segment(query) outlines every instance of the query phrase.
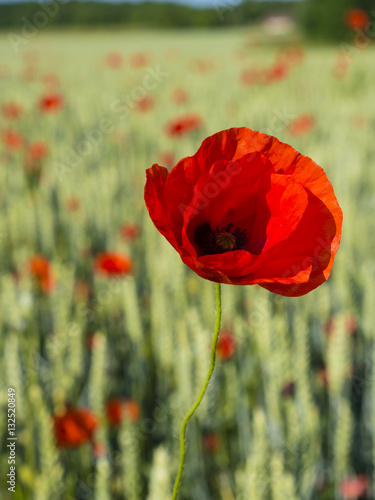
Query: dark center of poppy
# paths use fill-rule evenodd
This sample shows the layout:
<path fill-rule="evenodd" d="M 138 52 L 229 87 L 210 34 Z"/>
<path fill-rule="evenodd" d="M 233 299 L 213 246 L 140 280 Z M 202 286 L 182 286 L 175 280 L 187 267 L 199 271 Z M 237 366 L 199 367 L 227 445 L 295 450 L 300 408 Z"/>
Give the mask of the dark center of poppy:
<path fill-rule="evenodd" d="M 221 248 L 225 251 L 229 251 L 234 249 L 236 245 L 236 239 L 234 235 L 230 233 L 224 231 L 218 233 L 215 238 L 216 245 Z"/>
<path fill-rule="evenodd" d="M 242 230 L 237 226 L 235 227 L 233 223 L 230 223 L 224 227 L 217 226 L 216 230 L 212 230 L 209 223 L 205 222 L 196 228 L 194 232 L 194 241 L 202 251 L 202 255 L 217 254 L 235 250 L 244 250 L 247 240 L 246 230 Z"/>

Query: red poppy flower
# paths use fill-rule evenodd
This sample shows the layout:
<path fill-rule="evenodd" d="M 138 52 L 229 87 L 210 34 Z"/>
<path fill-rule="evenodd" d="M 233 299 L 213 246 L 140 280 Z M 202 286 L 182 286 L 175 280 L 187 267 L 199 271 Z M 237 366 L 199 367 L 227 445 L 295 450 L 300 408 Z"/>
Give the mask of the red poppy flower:
<path fill-rule="evenodd" d="M 359 114 L 358 114 L 353 117 L 353 122 L 354 126 L 358 129 L 361 129 L 368 128 L 370 124 L 370 122 L 369 118 L 363 115 Z"/>
<path fill-rule="evenodd" d="M 63 447 L 75 447 L 92 440 L 94 432 L 97 426 L 97 418 L 89 409 L 83 408 L 78 409 L 66 408 L 62 415 L 53 415 L 55 435 L 58 446 Z"/>
<path fill-rule="evenodd" d="M 92 294 L 92 290 L 90 285 L 87 281 L 83 280 L 77 279 L 74 285 L 74 292 L 76 296 L 79 300 L 86 301 Z"/>
<path fill-rule="evenodd" d="M 355 477 L 343 480 L 340 486 L 340 492 L 345 500 L 356 500 L 360 498 L 364 498 L 368 497 L 370 485 L 370 480 L 368 476 L 364 475 L 359 475 Z"/>
<path fill-rule="evenodd" d="M 180 88 L 176 88 L 173 92 L 172 97 L 173 102 L 178 105 L 185 104 L 188 100 L 188 94 L 184 89 Z"/>
<path fill-rule="evenodd" d="M 104 443 L 96 443 L 98 442 L 94 443 L 94 455 L 96 458 L 100 458 L 106 455 L 107 451 L 106 447 Z"/>
<path fill-rule="evenodd" d="M 42 160 L 47 157 L 49 150 L 47 145 L 42 141 L 36 141 L 34 142 L 29 144 L 27 151 L 27 153 L 31 160 Z"/>
<path fill-rule="evenodd" d="M 358 8 L 354 9 L 351 9 L 345 12 L 344 19 L 346 25 L 352 29 L 357 28 L 361 29 L 365 28 L 368 23 L 370 22 L 370 18 L 368 14 L 365 10 Z"/>
<path fill-rule="evenodd" d="M 36 67 L 31 64 L 25 67 L 23 72 L 22 77 L 25 81 L 30 82 L 34 81 L 36 79 L 37 75 L 37 71 Z"/>
<path fill-rule="evenodd" d="M 349 68 L 349 61 L 346 55 L 341 53 L 340 53 L 337 58 L 335 65 L 333 69 L 333 74 L 335 78 L 339 79 L 343 79 L 347 75 Z"/>
<path fill-rule="evenodd" d="M 42 255 L 36 255 L 30 259 L 29 264 L 29 270 L 31 274 L 35 280 L 40 289 L 46 294 L 51 293 L 55 286 L 55 282 L 53 274 L 52 267 L 50 262 L 47 258 Z"/>
<path fill-rule="evenodd" d="M 246 86 L 251 85 L 258 84 L 262 81 L 263 77 L 263 73 L 261 70 L 249 68 L 249 69 L 244 70 L 241 75 L 241 83 Z"/>
<path fill-rule="evenodd" d="M 123 57 L 120 53 L 114 52 L 107 55 L 107 63 L 110 68 L 115 69 L 120 68 L 123 64 Z"/>
<path fill-rule="evenodd" d="M 121 233 L 122 237 L 126 240 L 135 240 L 139 238 L 141 233 L 141 230 L 139 226 L 133 223 L 124 223 L 121 228 Z"/>
<path fill-rule="evenodd" d="M 290 47 L 292 48 L 283 49 L 278 53 L 277 57 L 277 61 L 280 63 L 290 65 L 299 65 L 303 63 L 305 56 L 304 51 L 302 47 Z"/>
<path fill-rule="evenodd" d="M 110 424 L 114 426 L 119 426 L 123 419 L 127 419 L 134 423 L 138 420 L 140 413 L 140 409 L 138 404 L 133 400 L 122 400 L 117 398 L 113 398 L 108 401 L 106 407 L 106 412 L 107 418 Z"/>
<path fill-rule="evenodd" d="M 27 52 L 23 53 L 22 58 L 23 59 L 25 63 L 29 63 L 29 64 L 38 62 L 39 54 L 36 50 L 28 50 Z"/>
<path fill-rule="evenodd" d="M 16 130 L 10 129 L 6 129 L 8 130 L 3 131 L 2 136 L 3 141 L 6 146 L 7 146 L 9 150 L 13 151 L 17 151 L 23 148 L 24 144 L 24 139 L 22 135 L 18 132 Z"/>
<path fill-rule="evenodd" d="M 281 391 L 281 396 L 285 399 L 289 398 L 293 396 L 295 391 L 295 383 L 292 381 L 288 381 L 290 382 L 285 383 Z"/>
<path fill-rule="evenodd" d="M 219 435 L 213 432 L 207 432 L 203 437 L 204 448 L 208 451 L 210 452 L 214 452 L 218 450 L 220 448 L 221 444 L 221 440 Z"/>
<path fill-rule="evenodd" d="M 107 252 L 99 255 L 96 260 L 96 264 L 95 266 L 97 271 L 110 277 L 117 276 L 123 276 L 130 273 L 132 266 L 131 260 L 128 256 L 118 253 L 107 253 Z"/>
<path fill-rule="evenodd" d="M 236 349 L 237 344 L 236 340 L 234 336 L 231 332 L 227 331 L 220 332 L 219 338 L 217 344 L 217 348 L 216 352 L 219 359 L 226 361 L 232 357 Z"/>
<path fill-rule="evenodd" d="M 131 65 L 135 68 L 139 68 L 144 67 L 148 64 L 149 59 L 146 53 L 144 53 L 140 52 L 133 55 L 130 60 Z"/>
<path fill-rule="evenodd" d="M 200 73 L 205 73 L 210 71 L 214 69 L 214 65 L 212 60 L 210 60 L 197 58 L 191 61 L 191 63 L 192 69 Z"/>
<path fill-rule="evenodd" d="M 47 94 L 49 95 L 42 96 L 40 100 L 39 101 L 39 107 L 41 111 L 48 113 L 56 113 L 60 111 L 62 109 L 63 105 L 63 99 L 61 95 L 57 94 Z"/>
<path fill-rule="evenodd" d="M 154 106 L 154 101 L 152 97 L 147 95 L 136 101 L 135 105 L 135 109 L 139 112 L 145 112 L 151 110 Z"/>
<path fill-rule="evenodd" d="M 268 135 L 243 128 L 232 128 L 218 133 L 206 139 L 194 156 L 182 159 L 169 173 L 167 169 L 156 164 L 147 170 L 147 180 L 145 188 L 145 200 L 150 216 L 156 227 L 179 253 L 183 262 L 203 278 L 216 282 L 243 285 L 258 284 L 271 291 L 286 296 L 299 296 L 307 293 L 328 280 L 341 237 L 342 213 L 330 183 L 321 167 L 289 146 Z"/>
<path fill-rule="evenodd" d="M 187 115 L 173 120 L 168 123 L 166 129 L 168 135 L 173 136 L 181 136 L 186 135 L 192 132 L 200 129 L 203 125 L 203 120 L 199 115 L 195 114 L 190 114 L 192 115 Z"/>
<path fill-rule="evenodd" d="M 306 134 L 314 128 L 315 124 L 315 120 L 313 116 L 309 114 L 303 114 L 291 122 L 288 126 L 288 130 L 290 134 L 294 136 L 298 136 Z"/>
<path fill-rule="evenodd" d="M 353 315 L 349 314 L 348 314 L 345 321 L 345 326 L 347 333 L 351 336 L 353 336 L 356 332 L 358 326 L 357 323 L 356 319 Z M 327 322 L 324 327 L 325 332 L 328 338 L 332 335 L 336 328 L 336 323 L 335 318 L 331 317 Z"/>
<path fill-rule="evenodd" d="M 3 104 L 1 109 L 3 114 L 4 118 L 9 119 L 15 119 L 19 118 L 22 114 L 23 111 L 22 106 L 15 102 L 9 102 Z"/>
<path fill-rule="evenodd" d="M 43 82 L 45 86 L 49 89 L 52 89 L 58 87 L 60 84 L 60 80 L 59 76 L 53 73 L 49 73 L 43 76 Z"/>
<path fill-rule="evenodd" d="M 282 62 L 276 62 L 270 69 L 265 72 L 265 83 L 271 84 L 280 81 L 284 79 L 288 76 L 289 72 L 289 66 L 286 64 Z"/>
<path fill-rule="evenodd" d="M 75 212 L 78 211 L 81 205 L 81 202 L 79 198 L 75 196 L 73 196 L 69 198 L 66 203 L 69 211 L 71 212 Z"/>
<path fill-rule="evenodd" d="M 96 334 L 92 334 L 87 337 L 86 342 L 87 348 L 90 350 L 92 350 L 97 347 L 98 343 L 98 338 Z"/>
<path fill-rule="evenodd" d="M 30 187 L 34 188 L 39 185 L 40 180 L 42 171 L 42 163 L 48 154 L 48 147 L 43 141 L 37 141 L 30 144 L 27 149 L 24 162 L 25 169 L 28 176 L 28 182 Z"/>
<path fill-rule="evenodd" d="M 175 162 L 175 156 L 172 152 L 166 151 L 164 152 L 162 152 L 159 157 L 160 163 L 167 166 L 167 167 L 171 167 L 174 166 Z"/>

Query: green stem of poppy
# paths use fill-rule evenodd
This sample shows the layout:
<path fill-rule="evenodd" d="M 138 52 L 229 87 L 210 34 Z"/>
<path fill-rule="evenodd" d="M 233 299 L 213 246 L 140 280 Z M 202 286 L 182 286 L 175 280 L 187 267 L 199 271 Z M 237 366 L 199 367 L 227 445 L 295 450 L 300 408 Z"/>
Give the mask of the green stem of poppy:
<path fill-rule="evenodd" d="M 173 489 L 172 500 L 176 500 L 185 464 L 185 436 L 187 424 L 199 406 L 204 396 L 213 373 L 216 361 L 216 349 L 219 335 L 221 320 L 222 309 L 221 306 L 221 285 L 219 282 L 216 286 L 216 319 L 215 328 L 212 341 L 211 350 L 211 359 L 208 372 L 198 397 L 194 404 L 183 420 L 180 433 L 180 463 L 178 472 Z"/>

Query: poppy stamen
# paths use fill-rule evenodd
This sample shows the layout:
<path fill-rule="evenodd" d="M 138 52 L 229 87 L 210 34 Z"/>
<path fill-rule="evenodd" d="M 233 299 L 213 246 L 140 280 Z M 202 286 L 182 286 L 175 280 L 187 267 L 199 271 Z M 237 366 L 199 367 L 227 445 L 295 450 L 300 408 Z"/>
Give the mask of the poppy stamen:
<path fill-rule="evenodd" d="M 235 250 L 244 250 L 247 240 L 246 230 L 241 230 L 238 226 L 234 227 L 234 223 L 230 223 L 226 226 L 222 227 L 217 226 L 216 230 L 212 230 L 209 223 L 205 222 L 196 228 L 194 232 L 194 240 L 198 245 L 202 251 L 202 255 L 219 254 Z"/>
<path fill-rule="evenodd" d="M 234 249 L 236 246 L 236 239 L 234 235 L 230 233 L 224 231 L 217 234 L 215 240 L 217 246 L 221 248 L 225 251 L 229 251 Z"/>

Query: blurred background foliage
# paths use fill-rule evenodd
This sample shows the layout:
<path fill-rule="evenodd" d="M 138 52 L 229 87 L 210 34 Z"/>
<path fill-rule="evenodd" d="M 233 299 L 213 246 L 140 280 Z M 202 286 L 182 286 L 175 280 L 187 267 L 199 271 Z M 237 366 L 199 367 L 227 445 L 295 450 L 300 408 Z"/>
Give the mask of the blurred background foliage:
<path fill-rule="evenodd" d="M 166 2 L 159 3 L 143 2 L 138 4 L 126 3 L 117 4 L 94 2 L 83 2 L 71 1 L 67 3 L 45 2 L 47 9 L 48 3 L 60 5 L 56 13 L 49 20 L 48 24 L 49 28 L 74 26 L 82 27 L 111 26 L 120 29 L 125 27 L 168 28 L 190 28 L 197 27 L 204 28 L 254 25 L 269 15 L 281 14 L 291 16 L 300 30 L 310 39 L 322 41 L 334 41 L 347 39 L 350 35 L 343 21 L 345 13 L 348 9 L 360 8 L 370 13 L 374 6 L 373 0 L 324 0 L 276 1 L 256 1 L 246 0 L 239 3 L 232 0 L 217 0 L 212 2 L 212 7 L 198 8 Z M 22 3 L 0 5 L 0 28 L 15 27 L 21 28 L 24 24 L 24 18 L 31 19 L 34 13 L 40 9 L 42 3 L 28 2 Z"/>

